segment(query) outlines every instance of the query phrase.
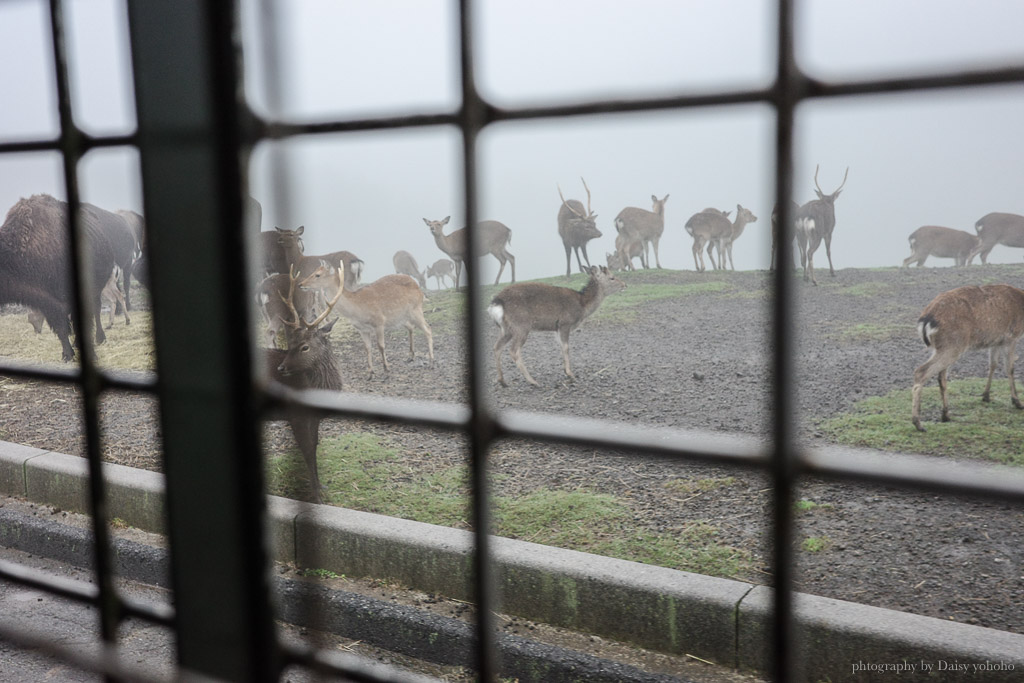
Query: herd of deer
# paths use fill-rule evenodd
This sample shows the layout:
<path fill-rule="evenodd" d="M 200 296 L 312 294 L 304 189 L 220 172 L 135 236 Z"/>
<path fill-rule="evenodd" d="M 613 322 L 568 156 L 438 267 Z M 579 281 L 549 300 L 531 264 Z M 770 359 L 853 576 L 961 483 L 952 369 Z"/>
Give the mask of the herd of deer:
<path fill-rule="evenodd" d="M 429 363 L 434 366 L 433 335 L 423 313 L 427 277 L 434 277 L 439 289 L 447 278 L 457 287 L 468 255 L 466 227 L 444 234 L 450 216 L 438 221 L 423 219 L 439 248 L 447 256 L 422 271 L 411 254 L 399 250 L 392 259 L 396 273 L 362 285 L 363 261 L 347 250 L 307 256 L 303 248 L 304 227 L 260 232 L 264 275 L 255 290 L 267 328 L 264 361 L 273 379 L 296 389 L 341 390 L 342 380 L 329 336 L 336 320 L 328 320 L 334 311 L 347 318 L 364 342 L 370 376 L 374 376 L 374 346 L 386 372 L 390 367 L 385 349 L 385 331 L 404 328 L 408 331 L 410 358 L 415 358 L 414 333 L 418 328 L 426 338 Z M 627 287 L 613 271 L 632 268 L 635 257 L 647 269 L 652 246 L 657 268 L 667 197 L 652 196 L 652 211 L 628 206 L 613 221 L 617 232 L 615 254 L 606 254 L 609 266 L 591 267 L 586 244 L 600 236 L 586 181 L 587 204 L 562 196 L 556 223 L 566 252 L 567 276 L 571 275 L 572 253 L 589 280 L 580 291 L 536 282 L 515 283 L 515 258 L 508 250 L 512 232 L 499 221 L 482 221 L 474 232 L 475 256 L 494 255 L 500 265 L 495 285 L 509 264 L 512 283 L 494 296 L 487 312 L 501 330 L 493 349 L 499 383 L 506 385 L 501 361 L 505 347 L 527 383 L 538 385 L 523 362 L 521 351 L 530 331 L 553 331 L 559 335 L 565 375 L 574 379 L 568 353 L 569 334 L 600 306 L 604 298 Z M 944 421 L 948 420 L 947 369 L 968 349 L 989 349 L 989 375 L 982 399 L 988 402 L 993 374 L 999 358 L 1005 358 L 1013 406 L 1023 408 L 1014 383 L 1015 346 L 1024 332 L 1024 290 L 1006 285 L 965 286 L 938 295 L 923 311 L 917 328 L 933 355 L 914 372 L 912 422 L 921 431 L 920 407 L 922 386 L 938 374 Z M 68 338 L 73 311 L 68 280 L 67 205 L 43 194 L 16 203 L 0 228 L 0 304 L 19 303 L 35 309 L 30 318 L 39 331 L 44 318 L 62 339 L 64 361 L 74 357 Z M 97 343 L 103 342 L 99 298 L 106 295 L 123 307 L 128 322 L 130 276 L 144 277 L 142 216 L 128 212 L 113 213 L 83 204 L 82 224 L 93 268 Z M 922 264 L 929 255 L 954 259 L 964 266 L 980 255 L 983 264 L 995 244 L 1024 247 L 1024 216 L 992 212 L 976 222 L 977 235 L 938 226 L 922 226 L 909 237 L 913 254 L 902 265 Z M 705 271 L 704 249 L 714 269 L 732 268 L 732 244 L 757 217 L 738 203 L 734 220 L 731 213 L 710 207 L 691 216 L 684 228 L 692 238 L 695 269 Z M 835 222 L 835 202 L 847 180 L 848 170 L 836 191 L 825 194 L 814 175 L 817 198 L 801 206 L 793 202 L 790 212 L 805 279 L 815 283 L 813 254 L 824 243 L 832 275 L 831 240 Z M 321 500 L 316 461 L 320 417 L 298 413 L 288 420 L 310 472 L 314 499 Z M 779 207 L 772 214 L 772 267 L 777 263 Z M 123 296 L 116 285 L 117 272 L 123 273 Z M 282 331 L 286 348 L 276 348 Z"/>

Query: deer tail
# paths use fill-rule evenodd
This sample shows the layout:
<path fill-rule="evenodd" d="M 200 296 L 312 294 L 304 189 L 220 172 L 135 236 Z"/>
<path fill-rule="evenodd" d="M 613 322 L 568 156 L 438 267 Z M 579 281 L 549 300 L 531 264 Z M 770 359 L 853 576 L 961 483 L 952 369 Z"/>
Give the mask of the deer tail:
<path fill-rule="evenodd" d="M 938 323 L 931 313 L 923 316 L 919 319 L 917 327 L 925 345 L 930 347 L 932 344 L 931 339 L 938 327 Z"/>

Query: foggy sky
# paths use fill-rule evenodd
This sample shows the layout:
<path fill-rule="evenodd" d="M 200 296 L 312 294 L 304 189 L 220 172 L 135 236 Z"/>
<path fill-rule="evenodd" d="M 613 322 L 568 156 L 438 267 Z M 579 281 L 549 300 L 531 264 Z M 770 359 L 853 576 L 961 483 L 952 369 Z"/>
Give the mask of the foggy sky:
<path fill-rule="evenodd" d="M 492 125 L 479 139 L 480 218 L 500 220 L 510 227 L 519 280 L 565 273 L 564 251 L 556 232 L 559 184 L 566 197 L 587 200 L 579 178 L 585 177 L 603 235 L 589 247 L 592 262 L 601 262 L 614 243 L 613 217 L 625 206 L 649 208 L 651 195 L 670 195 L 660 261 L 667 268 L 692 268 L 691 241 L 682 228 L 689 216 L 709 205 L 735 211 L 738 202 L 759 216 L 734 247 L 737 269 L 763 268 L 767 264 L 773 185 L 774 113 L 767 104 Z M 1024 94 L 1018 86 L 807 102 L 798 110 L 795 191 L 799 203 L 812 199 L 816 163 L 822 190 L 834 191 L 849 166 L 849 179 L 839 199 L 833 253 L 836 268 L 897 265 L 910 253 L 905 237 L 920 225 L 935 224 L 968 230 L 990 210 L 1024 214 L 1024 130 Z M 775 62 L 773 4 L 755 0 L 729 2 L 484 2 L 476 13 L 477 78 L 484 96 L 503 106 L 754 87 L 771 84 Z M 366 281 L 391 272 L 391 255 L 399 248 L 410 250 L 424 267 L 442 256 L 423 221 L 451 215 L 450 229 L 462 226 L 461 144 L 457 129 L 439 128 L 307 138 L 257 148 L 251 167 L 253 193 L 264 205 L 264 229 L 304 225 L 307 254 L 348 248 L 367 262 Z M 302 121 L 455 109 L 459 96 L 455 14 L 449 1 L 289 2 L 281 21 L 283 117 Z M 808 3 L 797 16 L 800 66 L 819 78 L 871 77 L 1024 62 L 1024 5 L 1000 2 L 849 2 Z M 92 133 L 125 132 L 134 128 L 123 7 L 115 0 L 71 2 L 76 123 Z M 57 120 L 43 2 L 0 3 L 0 88 L 9 95 L 0 111 L 0 139 L 23 140 L 56 135 Z M 142 209 L 137 156 L 129 149 L 90 154 L 83 169 L 83 198 L 108 208 Z M 20 198 L 41 191 L 64 197 L 56 154 L 0 156 L 0 211 Z M 255 111 L 269 114 L 259 14 L 245 2 L 246 90 Z M 275 203 L 276 147 L 287 155 L 287 214 Z M 1020 263 L 1022 252 L 997 246 L 991 260 Z"/>

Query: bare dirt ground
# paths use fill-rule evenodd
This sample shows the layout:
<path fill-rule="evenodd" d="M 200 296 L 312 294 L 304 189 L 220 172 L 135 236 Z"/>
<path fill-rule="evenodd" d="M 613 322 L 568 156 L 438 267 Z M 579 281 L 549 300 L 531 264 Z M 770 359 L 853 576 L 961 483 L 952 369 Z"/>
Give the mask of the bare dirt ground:
<path fill-rule="evenodd" d="M 766 436 L 770 419 L 768 309 L 765 272 L 713 274 L 662 271 L 632 275 L 628 282 L 694 284 L 711 280 L 724 282 L 722 289 L 645 303 L 627 314 L 587 321 L 570 341 L 577 381 L 565 380 L 557 347 L 550 334 L 533 334 L 523 352 L 540 389 L 526 384 L 506 356 L 507 388 L 493 387 L 495 407 L 614 420 L 637 424 Z M 821 506 L 798 516 L 797 538 L 824 537 L 830 541 L 824 551 L 799 553 L 798 589 L 804 592 L 1024 634 L 1024 510 L 1010 505 L 829 481 L 806 480 L 797 495 Z M 819 264 L 819 288 L 798 281 L 797 368 L 800 437 L 811 444 L 824 442 L 817 424 L 849 409 L 859 399 L 910 386 L 913 371 L 928 355 L 915 330 L 918 314 L 936 294 L 961 285 L 998 281 L 1024 285 L 1024 268 L 1013 266 L 895 270 L 840 270 L 834 279 Z M 736 578 L 771 584 L 766 535 L 770 491 L 763 475 L 723 468 L 651 460 L 631 455 L 516 441 L 499 444 L 492 456 L 497 494 L 521 496 L 541 487 L 609 492 L 630 502 L 637 528 L 675 530 L 698 521 L 717 526 L 720 542 L 751 553 L 756 567 Z M 437 368 L 430 369 L 422 356 L 426 344 L 417 332 L 417 359 L 407 363 L 404 335 L 390 336 L 391 373 L 368 378 L 364 348 L 353 331 L 334 332 L 347 391 L 452 402 L 464 399 L 465 346 L 455 329 L 434 325 Z M 81 453 L 80 427 L 65 406 L 76 400 L 66 389 L 6 381 L 0 383 L 0 432 L 4 439 L 68 453 Z M 152 400 L 116 393 L 103 402 L 106 457 L 124 464 L 157 469 L 159 447 Z M 464 444 L 452 435 L 411 428 L 329 421 L 321 428 L 324 435 L 354 429 L 377 432 L 402 451 L 417 472 L 446 467 L 465 458 Z M 950 377 L 984 376 L 988 357 L 974 352 L 958 361 Z M 683 494 L 665 482 L 732 477 L 714 489 Z M 291 438 L 281 424 L 268 429 L 268 449 L 287 447 Z M 875 334 L 860 336 L 846 333 L 861 323 L 877 326 Z M 430 293 L 436 303 L 453 293 Z M 888 325 L 893 333 L 878 335 L 877 329 Z M 497 329 L 486 329 L 488 347 Z"/>

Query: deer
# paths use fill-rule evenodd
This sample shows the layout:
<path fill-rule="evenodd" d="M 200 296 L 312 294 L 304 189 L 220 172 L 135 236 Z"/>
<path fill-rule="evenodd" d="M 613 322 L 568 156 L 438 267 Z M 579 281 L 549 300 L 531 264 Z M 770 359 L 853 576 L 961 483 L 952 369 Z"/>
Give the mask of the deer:
<path fill-rule="evenodd" d="M 666 194 L 660 201 L 655 195 L 651 195 L 653 211 L 649 211 L 635 207 L 626 207 L 619 213 L 614 222 L 617 232 L 639 239 L 643 245 L 643 253 L 641 257 L 641 262 L 644 268 L 649 268 L 649 246 L 653 245 L 657 268 L 661 268 L 658 250 L 659 242 L 664 230 L 665 204 L 670 195 Z"/>
<path fill-rule="evenodd" d="M 264 276 L 274 273 L 282 273 L 287 274 L 291 265 L 298 262 L 302 258 L 304 249 L 302 238 L 304 231 L 304 226 L 299 226 L 296 230 L 283 229 L 276 226 L 273 231 L 260 231 L 260 241 L 263 258 L 263 266 Z"/>
<path fill-rule="evenodd" d="M 714 269 L 725 266 L 726 243 L 731 239 L 733 234 L 739 235 L 747 223 L 756 221 L 756 216 L 749 210 L 737 204 L 737 215 L 734 221 L 729 220 L 730 213 L 713 208 L 708 208 L 691 216 L 685 224 L 685 229 L 694 239 L 692 250 L 697 272 L 704 272 L 706 268 L 702 251 L 706 244 L 708 248 L 708 257 Z M 711 246 L 717 246 L 719 254 L 719 264 L 716 263 L 712 254 Z"/>
<path fill-rule="evenodd" d="M 629 270 L 634 271 L 633 258 L 642 257 L 643 251 L 643 242 L 639 238 L 623 233 L 617 233 L 615 243 L 615 250 L 614 254 L 610 254 L 606 253 L 606 261 L 609 269 L 614 270 Z"/>
<path fill-rule="evenodd" d="M 455 269 L 455 265 L 450 259 L 439 259 L 426 269 L 426 276 L 435 278 L 438 291 L 442 288 L 446 277 L 452 280 L 454 286 L 455 281 L 454 277 Z"/>
<path fill-rule="evenodd" d="M 402 327 L 408 329 L 409 339 L 410 361 L 415 358 L 413 335 L 416 327 L 426 335 L 430 367 L 434 367 L 434 357 L 432 332 L 424 317 L 423 308 L 424 295 L 418 284 L 410 276 L 401 274 L 388 275 L 351 292 L 343 286 L 340 296 L 334 291 L 340 278 L 342 283 L 348 278 L 335 274 L 344 271 L 344 266 L 337 268 L 324 260 L 316 269 L 301 279 L 299 287 L 304 289 L 319 290 L 336 302 L 336 310 L 350 321 L 361 337 L 366 348 L 370 379 L 374 376 L 372 346 L 374 341 L 380 353 L 385 372 L 389 371 L 390 367 L 385 350 L 385 331 Z"/>
<path fill-rule="evenodd" d="M 903 261 L 901 268 L 907 268 L 911 262 L 917 261 L 917 267 L 921 267 L 929 256 L 955 259 L 957 266 L 969 265 L 973 257 L 972 252 L 980 242 L 980 238 L 965 231 L 941 226 L 926 225 L 918 228 L 908 238 L 912 254 Z"/>
<path fill-rule="evenodd" d="M 393 255 L 393 263 L 396 274 L 404 274 L 416 279 L 422 289 L 427 288 L 425 271 L 421 272 L 415 259 L 409 251 L 400 250 Z"/>
<path fill-rule="evenodd" d="M 569 278 L 571 274 L 571 255 L 574 250 L 580 272 L 585 272 L 580 256 L 581 249 L 588 268 L 591 266 L 587 253 L 587 242 L 593 239 L 599 238 L 603 235 L 596 227 L 597 214 L 593 213 L 591 206 L 591 193 L 583 178 L 581 177 L 588 198 L 587 207 L 585 213 L 581 202 L 577 200 L 565 200 L 559 185 L 557 186 L 561 202 L 557 217 L 558 233 L 563 243 L 566 255 L 567 266 L 566 277 Z"/>
<path fill-rule="evenodd" d="M 478 223 L 476 227 L 476 256 L 491 254 L 498 260 L 500 265 L 495 284 L 499 282 L 507 261 L 511 267 L 511 282 L 515 284 L 515 258 L 507 249 L 511 239 L 511 230 L 499 221 L 487 220 Z M 466 228 L 461 228 L 447 235 L 443 233 L 444 226 L 450 221 L 450 215 L 439 221 L 423 220 L 430 230 L 439 249 L 450 257 L 455 264 L 455 281 L 457 289 L 459 283 L 463 264 L 466 260 Z"/>
<path fill-rule="evenodd" d="M 835 222 L 835 203 L 847 180 L 849 167 L 847 167 L 842 183 L 833 193 L 827 194 L 821 189 L 818 180 L 819 166 L 816 166 L 814 179 L 818 198 L 802 205 L 796 215 L 795 224 L 796 237 L 801 256 L 801 263 L 804 269 L 803 276 L 804 281 L 810 280 L 817 287 L 817 282 L 814 276 L 813 255 L 824 239 L 831 277 L 836 276 L 831 257 L 831 243 Z"/>
<path fill-rule="evenodd" d="M 326 309 L 308 323 L 294 305 L 298 278 L 293 272 L 285 276 L 290 279 L 287 295 L 281 295 L 280 299 L 290 314 L 290 319 L 286 321 L 287 349 L 263 348 L 263 361 L 271 379 L 293 389 L 311 389 L 329 391 L 342 391 L 343 382 L 330 341 L 330 333 L 337 319 L 325 323 L 344 289 L 341 281 Z M 316 451 L 318 447 L 321 416 L 314 412 L 296 411 L 289 415 L 288 422 L 308 470 L 313 501 L 323 503 L 318 472 Z"/>
<path fill-rule="evenodd" d="M 279 348 L 278 341 L 280 334 L 287 331 L 290 320 L 289 315 L 294 309 L 303 319 L 316 317 L 317 301 L 315 294 L 302 289 L 295 290 L 291 285 L 291 280 L 299 275 L 293 267 L 291 274 L 273 273 L 264 278 L 257 287 L 255 296 L 266 327 L 266 346 L 270 348 Z"/>
<path fill-rule="evenodd" d="M 940 294 L 927 305 L 918 320 L 917 328 L 926 346 L 931 347 L 932 353 L 928 360 L 915 370 L 912 391 L 912 422 L 918 431 L 924 431 L 920 417 L 921 392 L 924 386 L 933 376 L 938 375 L 942 406 L 941 421 L 950 422 L 947 392 L 949 367 L 968 350 L 989 349 L 989 372 L 981 401 L 990 402 L 990 390 L 995 369 L 1000 356 L 1004 356 L 1010 386 L 1011 402 L 1018 409 L 1024 408 L 1017 394 L 1014 377 L 1015 346 L 1024 333 L 1024 291 L 1006 284 L 978 285 L 964 286 Z"/>
<path fill-rule="evenodd" d="M 987 258 L 992 249 L 998 244 L 1010 247 L 1024 247 L 1024 216 L 1008 213 L 993 212 L 984 216 L 976 222 L 975 228 L 980 241 L 968 257 L 969 262 L 975 255 L 980 255 L 983 264 L 987 263 Z"/>
<path fill-rule="evenodd" d="M 509 354 L 528 383 L 539 386 L 527 369 L 521 355 L 521 350 L 531 331 L 553 331 L 559 334 L 565 374 L 568 378 L 575 380 L 570 364 L 568 346 L 570 333 L 595 312 L 607 296 L 625 289 L 627 285 L 604 266 L 594 266 L 587 269 L 589 280 L 580 291 L 543 283 L 529 282 L 510 285 L 496 295 L 488 308 L 488 313 L 502 331 L 494 346 L 494 352 L 499 384 L 507 386 L 503 375 L 501 360 L 504 347 L 509 344 Z"/>
<path fill-rule="evenodd" d="M 708 243 L 707 249 L 709 258 L 716 269 L 725 270 L 725 261 L 727 255 L 732 270 L 735 270 L 732 254 L 732 246 L 735 240 L 741 236 L 747 224 L 757 222 L 757 216 L 737 203 L 737 215 L 731 226 L 729 233 L 724 235 L 717 240 Z M 713 246 L 717 247 L 719 254 L 719 263 L 716 265 L 711 253 Z M 719 211 L 727 220 L 731 213 L 711 208 L 704 211 Z"/>

